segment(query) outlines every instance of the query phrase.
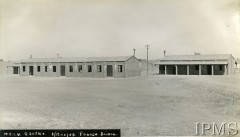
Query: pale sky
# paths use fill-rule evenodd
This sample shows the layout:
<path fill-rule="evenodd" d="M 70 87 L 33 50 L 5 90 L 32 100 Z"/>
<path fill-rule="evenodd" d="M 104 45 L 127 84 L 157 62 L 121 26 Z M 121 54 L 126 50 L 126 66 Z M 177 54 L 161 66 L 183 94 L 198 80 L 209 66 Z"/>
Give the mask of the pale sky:
<path fill-rule="evenodd" d="M 163 55 L 163 51 L 166 50 L 168 55 L 177 55 L 192 54 L 197 51 L 203 54 L 232 54 L 236 58 L 240 58 L 240 37 L 239 0 L 0 0 L 0 58 L 7 60 L 17 60 L 29 58 L 30 54 L 37 58 L 48 57 L 56 57 L 58 53 L 63 57 L 120 56 L 127 56 L 133 54 L 133 49 L 136 48 L 136 56 L 139 58 L 146 58 L 146 49 L 144 45 L 148 44 L 151 45 L 149 49 L 149 59 L 160 59 Z"/>

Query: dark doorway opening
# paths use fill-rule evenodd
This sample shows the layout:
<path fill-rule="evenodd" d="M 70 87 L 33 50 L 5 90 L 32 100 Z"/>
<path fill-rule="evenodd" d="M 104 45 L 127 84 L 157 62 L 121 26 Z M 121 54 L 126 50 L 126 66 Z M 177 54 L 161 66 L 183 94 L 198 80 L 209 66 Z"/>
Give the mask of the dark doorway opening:
<path fill-rule="evenodd" d="M 13 74 L 19 74 L 19 67 L 13 67 Z"/>
<path fill-rule="evenodd" d="M 187 75 L 187 65 L 179 65 L 177 66 L 178 74 L 179 75 Z"/>
<path fill-rule="evenodd" d="M 211 70 L 211 65 L 207 65 L 207 75 L 211 75 L 212 69 Z"/>
<path fill-rule="evenodd" d="M 60 74 L 61 76 L 65 76 L 65 67 L 66 66 L 62 65 L 60 67 Z"/>
<path fill-rule="evenodd" d="M 29 75 L 34 75 L 34 70 L 33 66 L 29 66 Z"/>
<path fill-rule="evenodd" d="M 111 65 L 107 65 L 107 75 L 108 77 L 112 77 L 113 75 L 113 66 Z"/>
<path fill-rule="evenodd" d="M 165 66 L 163 65 L 159 65 L 159 74 L 165 74 Z"/>
<path fill-rule="evenodd" d="M 175 65 L 167 65 L 167 71 L 166 69 L 167 74 L 174 75 L 176 74 L 176 69 Z"/>
<path fill-rule="evenodd" d="M 200 65 L 189 65 L 189 75 L 199 75 L 199 68 L 200 70 L 199 66 Z"/>

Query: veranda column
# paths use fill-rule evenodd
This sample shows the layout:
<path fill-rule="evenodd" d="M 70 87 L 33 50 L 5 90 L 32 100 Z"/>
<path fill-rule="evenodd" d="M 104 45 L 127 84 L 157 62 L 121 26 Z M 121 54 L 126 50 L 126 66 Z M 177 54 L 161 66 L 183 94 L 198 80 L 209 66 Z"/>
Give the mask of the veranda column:
<path fill-rule="evenodd" d="M 106 64 L 106 62 L 104 62 L 103 65 L 103 77 L 105 77 Z"/>
<path fill-rule="evenodd" d="M 84 62 L 84 64 L 83 75 L 86 76 L 87 70 L 86 62 Z"/>
<path fill-rule="evenodd" d="M 211 65 L 211 71 L 212 69 L 211 74 L 214 75 L 214 65 Z"/>
<path fill-rule="evenodd" d="M 189 75 L 189 65 L 187 65 L 187 75 Z"/>
<path fill-rule="evenodd" d="M 227 69 L 227 65 L 224 65 L 224 75 L 226 75 L 228 74 L 227 71 L 228 73 Z"/>
<path fill-rule="evenodd" d="M 175 67 L 176 75 L 178 75 L 178 66 L 176 64 Z"/>
<path fill-rule="evenodd" d="M 199 65 L 199 75 L 201 75 L 201 65 Z"/>
<path fill-rule="evenodd" d="M 96 65 L 95 61 L 94 63 L 93 61 L 93 66 L 92 70 L 93 74 L 93 77 L 95 77 Z"/>
<path fill-rule="evenodd" d="M 167 73 L 167 66 L 165 64 L 165 76 Z"/>
<path fill-rule="evenodd" d="M 114 76 L 112 77 L 116 77 L 117 70 L 117 66 L 115 60 L 114 63 Z"/>

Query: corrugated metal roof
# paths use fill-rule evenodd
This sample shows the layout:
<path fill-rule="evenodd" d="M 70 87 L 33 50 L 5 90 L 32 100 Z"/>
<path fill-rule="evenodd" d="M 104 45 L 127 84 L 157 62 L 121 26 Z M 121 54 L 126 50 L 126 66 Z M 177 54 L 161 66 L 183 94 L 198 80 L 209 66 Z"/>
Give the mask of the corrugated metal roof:
<path fill-rule="evenodd" d="M 31 62 L 94 62 L 107 61 L 105 62 L 112 61 L 126 61 L 132 57 L 133 56 L 118 56 L 114 57 L 77 57 L 61 58 L 31 58 L 24 60 L 19 61 L 22 63 Z"/>
<path fill-rule="evenodd" d="M 169 61 L 174 60 L 228 60 L 231 56 L 231 54 L 211 54 L 207 55 L 180 55 L 166 56 L 159 60 L 171 60 Z"/>
<path fill-rule="evenodd" d="M 195 62 L 159 62 L 155 64 L 162 65 L 219 65 L 222 64 L 220 65 L 228 64 L 228 62 L 226 61 L 218 61 L 214 62 L 208 61 L 195 61 L 197 62 L 193 61 Z"/>
<path fill-rule="evenodd" d="M 174 65 L 189 64 L 189 65 L 191 64 L 195 65 L 193 64 L 228 64 L 228 59 L 233 55 L 229 54 L 213 54 L 209 55 L 178 55 L 166 56 L 158 60 L 152 60 L 150 61 L 154 64 L 170 65 Z"/>

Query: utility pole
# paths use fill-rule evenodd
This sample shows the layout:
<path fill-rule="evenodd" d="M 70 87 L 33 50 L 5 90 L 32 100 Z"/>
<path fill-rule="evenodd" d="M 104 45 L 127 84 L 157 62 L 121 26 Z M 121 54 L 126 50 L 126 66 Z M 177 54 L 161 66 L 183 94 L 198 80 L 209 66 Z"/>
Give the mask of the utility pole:
<path fill-rule="evenodd" d="M 135 58 L 135 53 L 136 49 L 133 49 L 133 53 L 134 51 L 133 55 Z"/>
<path fill-rule="evenodd" d="M 150 46 L 151 45 L 145 45 L 145 46 L 147 49 L 147 77 L 148 75 L 148 50 Z"/>

